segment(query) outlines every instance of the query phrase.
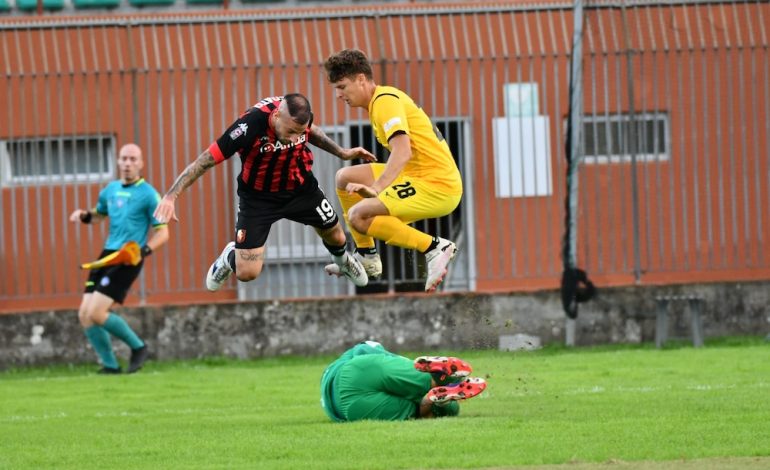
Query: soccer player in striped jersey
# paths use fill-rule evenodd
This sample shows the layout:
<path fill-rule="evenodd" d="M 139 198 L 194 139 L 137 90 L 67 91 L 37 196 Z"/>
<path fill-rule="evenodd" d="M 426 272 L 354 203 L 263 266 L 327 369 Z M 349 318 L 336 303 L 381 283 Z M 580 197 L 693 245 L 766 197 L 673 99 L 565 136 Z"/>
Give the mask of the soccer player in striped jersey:
<path fill-rule="evenodd" d="M 206 285 L 210 291 L 217 291 L 233 272 L 240 281 L 246 282 L 258 278 L 263 268 L 265 245 L 272 224 L 283 218 L 313 226 L 323 241 L 340 273 L 348 278 L 357 286 L 365 286 L 369 280 L 359 261 L 346 250 L 346 238 L 335 210 L 325 196 L 312 172 L 313 155 L 307 144 L 311 143 L 343 160 L 362 159 L 369 162 L 377 160 L 372 153 L 362 148 L 343 149 L 314 124 L 310 103 L 304 95 L 294 93 L 283 96 L 267 97 L 248 109 L 226 129 L 224 133 L 184 169 L 161 200 L 155 212 L 155 217 L 162 221 L 177 220 L 175 213 L 175 201 L 181 192 L 212 167 L 238 154 L 242 162 L 241 171 L 237 179 L 238 185 L 239 207 L 233 242 L 229 242 L 207 272 Z"/>
<path fill-rule="evenodd" d="M 446 141 L 425 112 L 404 92 L 396 88 L 375 83 L 367 56 L 360 50 L 346 49 L 330 56 L 324 64 L 328 79 L 335 89 L 336 96 L 352 107 L 367 109 L 376 138 L 390 153 L 387 163 L 371 163 L 341 168 L 336 175 L 337 192 L 357 248 L 356 256 L 363 265 L 369 277 L 378 277 L 382 272 L 382 265 L 374 244 L 375 238 L 395 246 L 417 250 L 425 254 L 427 263 L 427 278 L 424 291 L 434 291 L 446 275 L 449 263 L 454 258 L 457 248 L 452 241 L 422 232 L 408 225 L 418 220 L 440 217 L 451 213 L 459 204 L 463 191 L 460 173 Z M 329 265 L 326 272 L 339 274 L 337 266 Z"/>

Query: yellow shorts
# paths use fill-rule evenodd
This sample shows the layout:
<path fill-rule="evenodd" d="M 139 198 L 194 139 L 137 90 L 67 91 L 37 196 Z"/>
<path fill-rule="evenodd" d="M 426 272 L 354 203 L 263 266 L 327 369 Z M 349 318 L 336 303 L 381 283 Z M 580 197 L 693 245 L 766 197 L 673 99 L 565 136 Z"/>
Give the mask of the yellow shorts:
<path fill-rule="evenodd" d="M 378 199 L 385 205 L 391 215 L 398 218 L 406 223 L 411 223 L 415 221 L 440 217 L 451 213 L 458 205 L 461 199 L 461 195 L 449 195 L 445 192 L 409 175 L 400 174 L 389 187 L 378 195 Z M 375 181 L 381 175 L 385 167 L 385 163 L 371 163 L 371 167 Z"/>

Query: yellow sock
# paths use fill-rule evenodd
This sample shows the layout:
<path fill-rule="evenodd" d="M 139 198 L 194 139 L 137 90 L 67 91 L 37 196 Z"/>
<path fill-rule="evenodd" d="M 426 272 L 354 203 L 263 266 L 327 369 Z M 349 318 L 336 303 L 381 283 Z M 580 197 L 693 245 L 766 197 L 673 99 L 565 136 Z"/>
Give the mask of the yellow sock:
<path fill-rule="evenodd" d="M 415 249 L 422 252 L 428 249 L 432 241 L 432 237 L 408 225 L 396 217 L 390 216 L 376 216 L 373 220 L 368 230 L 367 234 L 381 240 L 384 240 L 387 244 L 409 249 Z"/>
<path fill-rule="evenodd" d="M 352 236 L 355 244 L 357 248 L 372 248 L 375 246 L 374 239 L 370 236 L 357 232 L 351 225 L 348 216 L 348 212 L 351 207 L 363 198 L 356 193 L 350 194 L 345 190 L 337 188 L 336 191 L 343 210 L 343 217 L 348 229 Z"/>

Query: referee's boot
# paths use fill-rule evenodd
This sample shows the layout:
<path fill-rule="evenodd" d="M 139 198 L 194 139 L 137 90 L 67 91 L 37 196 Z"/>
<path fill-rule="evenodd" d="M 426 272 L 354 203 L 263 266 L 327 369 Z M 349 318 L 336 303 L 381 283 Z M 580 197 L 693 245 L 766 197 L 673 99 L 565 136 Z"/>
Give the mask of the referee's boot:
<path fill-rule="evenodd" d="M 219 256 L 213 263 L 207 273 L 206 282 L 206 286 L 209 291 L 218 291 L 224 283 L 231 275 L 233 272 L 228 262 L 229 255 L 235 248 L 235 242 L 230 241 L 226 246 Z"/>
<path fill-rule="evenodd" d="M 129 362 L 128 373 L 130 374 L 134 373 L 140 370 L 149 357 L 149 352 L 147 347 L 145 343 L 142 347 L 131 350 L 130 363 Z"/>
<path fill-rule="evenodd" d="M 368 277 L 365 269 L 359 260 L 353 255 L 346 252 L 341 264 L 333 263 L 325 266 L 325 272 L 329 275 L 334 275 L 339 277 L 344 276 L 348 278 L 353 284 L 359 287 L 367 286 L 368 282 Z"/>
<path fill-rule="evenodd" d="M 448 265 L 456 255 L 457 249 L 456 245 L 452 241 L 439 237 L 437 246 L 433 249 L 425 253 L 428 274 L 425 289 L 426 292 L 433 292 L 443 280 L 448 271 Z"/>

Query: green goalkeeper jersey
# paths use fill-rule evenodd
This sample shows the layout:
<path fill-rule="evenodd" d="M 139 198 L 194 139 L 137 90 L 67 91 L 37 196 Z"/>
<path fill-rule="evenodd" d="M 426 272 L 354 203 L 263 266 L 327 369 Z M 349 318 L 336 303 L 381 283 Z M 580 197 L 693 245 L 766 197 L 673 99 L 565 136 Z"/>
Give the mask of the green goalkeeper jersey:
<path fill-rule="evenodd" d="M 321 380 L 321 404 L 327 415 L 334 421 L 383 420 L 397 421 L 420 417 L 420 406 L 426 394 L 434 384 L 430 374 L 417 370 L 411 359 L 390 352 L 377 342 L 369 341 L 357 345 L 345 352 L 325 370 Z M 431 408 L 433 417 L 454 416 L 459 413 L 459 405 L 455 400 L 444 404 L 434 404 Z"/>

